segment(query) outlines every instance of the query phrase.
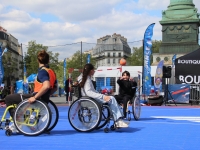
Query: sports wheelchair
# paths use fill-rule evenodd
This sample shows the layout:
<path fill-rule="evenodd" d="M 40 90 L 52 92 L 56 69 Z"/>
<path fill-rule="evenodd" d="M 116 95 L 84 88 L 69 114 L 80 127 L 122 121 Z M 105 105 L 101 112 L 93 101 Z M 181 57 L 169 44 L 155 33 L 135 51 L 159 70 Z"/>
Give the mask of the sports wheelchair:
<path fill-rule="evenodd" d="M 113 115 L 112 117 L 112 112 L 109 107 L 107 103 L 100 104 L 95 100 L 89 97 L 80 97 L 71 104 L 69 108 L 68 115 L 68 119 L 70 123 L 71 126 L 76 130 L 80 132 L 87 132 L 94 131 L 92 130 L 103 128 L 105 125 L 104 132 L 107 133 L 109 132 L 109 127 L 111 119 L 112 121 Z M 137 121 L 139 119 L 140 115 L 140 107 L 139 98 L 137 97 L 136 96 L 133 100 L 132 106 L 134 117 Z M 118 129 L 115 124 L 115 122 L 110 126 L 110 130 L 114 131 L 114 130 Z"/>
<path fill-rule="evenodd" d="M 13 133 L 12 132 L 9 128 L 9 126 L 10 122 L 14 122 L 15 125 L 18 131 L 23 134 L 29 136 L 36 136 L 41 134 L 45 132 L 48 133 L 55 127 L 58 121 L 59 117 L 59 113 L 57 108 L 55 104 L 50 100 L 49 101 L 48 106 L 45 102 L 38 100 L 31 104 L 27 101 L 29 100 L 25 100 L 18 104 L 19 105 L 14 105 L 8 106 L 5 110 L 0 122 L 0 129 L 6 129 L 5 133 L 8 137 L 9 136 Z M 8 110 L 12 108 L 16 109 L 15 110 L 13 119 L 12 117 L 6 118 L 8 115 Z"/>
<path fill-rule="evenodd" d="M 68 112 L 68 118 L 71 126 L 76 130 L 80 132 L 87 132 L 92 131 L 96 129 L 99 129 L 103 127 L 107 124 L 107 126 L 104 130 L 105 133 L 109 132 L 109 130 L 108 126 L 112 116 L 109 107 L 106 103 L 101 105 L 95 100 L 89 97 L 81 97 L 74 101 L 71 105 Z M 115 130 L 116 129 L 114 124 L 113 124 L 110 129 L 113 130 Z"/>

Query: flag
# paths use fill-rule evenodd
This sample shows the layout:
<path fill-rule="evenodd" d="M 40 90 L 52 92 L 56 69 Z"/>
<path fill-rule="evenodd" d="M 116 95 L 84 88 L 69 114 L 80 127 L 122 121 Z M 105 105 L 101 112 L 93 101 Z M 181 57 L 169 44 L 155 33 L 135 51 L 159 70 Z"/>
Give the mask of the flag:
<path fill-rule="evenodd" d="M 151 84 L 151 73 L 150 58 L 152 51 L 151 53 L 152 43 L 152 39 L 151 39 L 153 35 L 153 28 L 155 24 L 156 23 L 152 23 L 152 24 L 148 26 L 146 30 L 144 35 L 143 46 L 143 55 L 144 59 L 143 62 L 144 60 L 143 69 L 143 78 L 142 76 L 143 82 L 143 94 L 148 95 L 150 94 Z"/>
<path fill-rule="evenodd" d="M 164 61 L 163 60 L 159 62 L 157 66 L 155 77 L 154 83 L 155 89 L 156 92 L 157 90 L 160 94 L 160 91 L 162 91 L 162 81 L 163 71 L 163 67 Z"/>
<path fill-rule="evenodd" d="M 65 57 L 63 64 L 63 84 L 65 87 L 66 75 L 66 68 L 67 66 L 66 59 Z"/>
<path fill-rule="evenodd" d="M 87 63 L 90 63 L 90 54 L 88 54 L 87 57 Z"/>
<path fill-rule="evenodd" d="M 175 66 L 175 63 L 176 55 L 175 53 L 172 58 L 172 68 L 176 67 Z"/>
<path fill-rule="evenodd" d="M 2 54 L 2 57 L 4 53 L 7 52 L 7 48 L 5 48 Z"/>
<path fill-rule="evenodd" d="M 4 70 L 2 62 L 2 49 L 0 45 L 0 86 L 3 80 L 4 72 Z"/>
<path fill-rule="evenodd" d="M 24 63 L 24 83 L 26 83 L 27 82 L 26 77 L 27 71 L 26 73 L 25 61 Z"/>

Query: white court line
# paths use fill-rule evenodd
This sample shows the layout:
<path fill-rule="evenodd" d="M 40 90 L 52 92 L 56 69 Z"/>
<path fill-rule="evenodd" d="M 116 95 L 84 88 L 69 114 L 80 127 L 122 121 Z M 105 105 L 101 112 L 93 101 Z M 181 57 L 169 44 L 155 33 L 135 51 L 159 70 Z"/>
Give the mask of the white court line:
<path fill-rule="evenodd" d="M 199 123 L 200 121 L 200 117 L 194 116 L 150 116 L 153 118 L 167 119 L 176 120 L 182 120 L 186 121 L 195 122 Z"/>

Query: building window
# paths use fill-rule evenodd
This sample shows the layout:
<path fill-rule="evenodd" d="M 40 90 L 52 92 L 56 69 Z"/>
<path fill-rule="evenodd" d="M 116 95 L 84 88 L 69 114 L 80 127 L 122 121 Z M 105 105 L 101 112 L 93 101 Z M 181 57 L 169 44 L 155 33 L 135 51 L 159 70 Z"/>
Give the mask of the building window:
<path fill-rule="evenodd" d="M 115 64 L 115 59 L 113 59 L 113 64 Z"/>
<path fill-rule="evenodd" d="M 110 57 L 110 53 L 108 53 L 107 56 Z"/>
<path fill-rule="evenodd" d="M 110 59 L 107 59 L 107 63 L 110 64 Z"/>
<path fill-rule="evenodd" d="M 121 53 L 119 53 L 118 56 L 121 57 Z"/>
<path fill-rule="evenodd" d="M 115 57 L 115 53 L 113 53 L 113 57 Z"/>

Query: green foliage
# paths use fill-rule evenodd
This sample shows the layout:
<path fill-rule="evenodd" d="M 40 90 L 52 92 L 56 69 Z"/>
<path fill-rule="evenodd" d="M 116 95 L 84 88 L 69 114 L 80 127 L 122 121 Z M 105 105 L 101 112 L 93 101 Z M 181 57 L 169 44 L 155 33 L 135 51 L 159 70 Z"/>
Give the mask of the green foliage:
<path fill-rule="evenodd" d="M 59 68 L 58 59 L 59 54 L 57 53 L 55 53 L 54 55 L 52 51 L 48 51 L 48 47 L 41 45 L 43 44 L 38 44 L 34 41 L 30 41 L 28 44 L 28 49 L 26 54 L 24 58 L 25 62 L 26 69 L 27 73 L 27 77 L 28 76 L 33 73 L 37 73 L 38 69 L 37 55 L 39 51 L 44 50 L 42 49 L 46 50 L 50 57 L 50 60 L 49 64 L 52 69 L 56 72 Z"/>
<path fill-rule="evenodd" d="M 142 66 L 143 64 L 143 46 L 139 47 L 139 48 L 137 47 L 133 47 L 133 54 L 132 52 L 131 57 L 128 58 L 127 61 L 129 65 L 134 66 Z M 159 53 L 159 48 L 162 42 L 163 41 L 159 41 L 155 40 L 156 41 L 152 41 L 152 53 Z M 151 54 L 151 63 L 153 62 L 153 58 Z"/>
<path fill-rule="evenodd" d="M 10 81 L 9 81 L 10 83 L 13 79 L 14 81 L 14 73 L 19 70 L 18 66 L 18 62 L 15 62 L 17 61 L 13 59 L 11 54 L 10 52 L 6 52 L 6 54 L 5 52 L 2 58 L 2 62 L 4 70 L 4 83 L 8 77 Z"/>

